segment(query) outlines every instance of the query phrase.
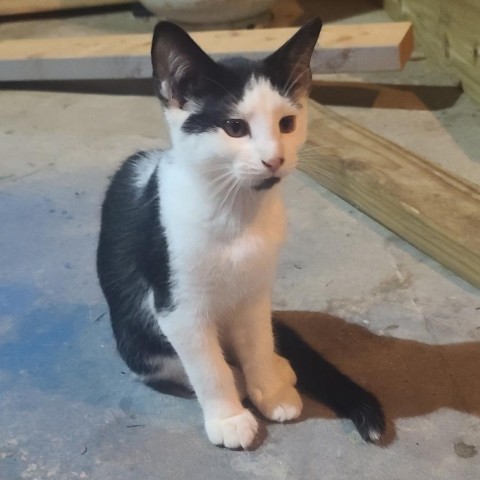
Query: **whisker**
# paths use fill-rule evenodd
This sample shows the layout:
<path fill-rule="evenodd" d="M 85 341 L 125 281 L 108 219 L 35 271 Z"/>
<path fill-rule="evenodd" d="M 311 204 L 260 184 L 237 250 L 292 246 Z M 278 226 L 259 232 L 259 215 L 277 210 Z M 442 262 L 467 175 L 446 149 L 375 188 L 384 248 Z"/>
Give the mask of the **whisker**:
<path fill-rule="evenodd" d="M 292 81 L 288 88 L 288 90 L 283 94 L 286 96 L 288 96 L 290 92 L 290 90 L 294 87 L 296 83 L 304 74 L 308 72 L 309 68 L 310 67 L 307 67 Z"/>
<path fill-rule="evenodd" d="M 219 175 L 216 175 L 211 178 L 208 178 L 209 181 L 212 185 L 218 182 L 218 180 L 224 179 L 225 178 L 231 176 L 230 172 L 229 171 L 225 171 Z"/>
<path fill-rule="evenodd" d="M 228 188 L 230 187 L 231 183 L 231 181 L 227 181 L 223 183 L 222 184 L 222 185 L 213 192 L 212 193 L 214 198 L 223 197 L 223 196 Z"/>
<path fill-rule="evenodd" d="M 200 173 L 203 173 L 207 181 L 210 188 L 212 188 L 219 184 L 221 184 L 219 188 L 217 187 L 214 191 L 214 196 L 218 195 L 218 191 L 220 191 L 224 188 L 224 184 L 228 183 L 231 176 L 230 170 L 230 166 L 221 167 L 217 166 L 213 168 L 205 169 Z M 220 172 L 220 174 L 217 173 Z"/>
<path fill-rule="evenodd" d="M 201 171 L 206 173 L 221 170 L 226 170 L 231 168 L 230 164 L 226 163 L 225 164 L 221 164 L 205 166 L 201 167 Z"/>
<path fill-rule="evenodd" d="M 288 95 L 292 87 L 298 79 L 299 77 L 296 78 L 294 82 L 290 83 L 292 77 L 295 73 L 297 71 L 297 67 L 299 67 L 300 63 L 304 61 L 304 57 L 299 57 L 297 61 L 292 69 L 288 78 L 282 90 L 282 94 L 286 96 Z M 309 66 L 308 65 L 304 71 L 308 70 Z"/>
<path fill-rule="evenodd" d="M 331 156 L 340 157 L 337 149 L 332 147 L 313 147 L 311 148 L 307 148 L 300 150 L 299 154 L 299 158 L 303 158 L 307 157 L 312 158 L 316 156 L 323 156 L 327 155 Z"/>
<path fill-rule="evenodd" d="M 235 200 L 236 200 L 241 187 L 241 184 L 238 180 L 236 186 L 236 187 L 232 195 L 232 200 L 230 203 L 230 205 L 229 210 L 233 210 L 235 204 Z"/>
<path fill-rule="evenodd" d="M 310 166 L 300 166 L 299 170 L 305 173 L 315 176 L 320 176 L 329 180 L 334 180 L 334 176 L 328 174 L 330 173 L 320 168 L 313 168 L 309 165 Z"/>
<path fill-rule="evenodd" d="M 282 94 L 285 95 L 285 91 L 290 82 L 290 81 L 296 70 L 302 60 L 301 56 L 297 61 L 292 69 L 288 78 L 285 84 L 282 88 Z"/>
<path fill-rule="evenodd" d="M 228 188 L 231 183 L 233 179 L 230 177 L 226 178 L 224 178 L 218 181 L 212 183 L 212 186 L 216 186 L 215 185 L 220 183 L 220 184 L 216 189 L 212 191 L 213 196 L 216 197 L 218 196 Z"/>
<path fill-rule="evenodd" d="M 220 204 L 218 210 L 221 211 L 222 211 L 230 195 L 239 182 L 240 181 L 234 179 L 224 198 Z"/>

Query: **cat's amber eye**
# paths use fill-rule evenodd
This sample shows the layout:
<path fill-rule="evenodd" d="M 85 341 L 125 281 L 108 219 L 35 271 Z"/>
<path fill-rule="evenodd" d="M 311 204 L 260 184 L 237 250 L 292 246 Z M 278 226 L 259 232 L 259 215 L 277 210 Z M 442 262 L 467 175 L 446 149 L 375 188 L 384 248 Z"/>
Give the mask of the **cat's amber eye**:
<path fill-rule="evenodd" d="M 241 119 L 230 119 L 225 121 L 223 128 L 229 136 L 237 138 L 245 136 L 250 133 L 249 128 L 247 122 Z"/>
<path fill-rule="evenodd" d="M 296 118 L 294 115 L 290 115 L 282 118 L 279 123 L 279 126 L 281 133 L 290 133 L 294 131 L 296 126 Z"/>

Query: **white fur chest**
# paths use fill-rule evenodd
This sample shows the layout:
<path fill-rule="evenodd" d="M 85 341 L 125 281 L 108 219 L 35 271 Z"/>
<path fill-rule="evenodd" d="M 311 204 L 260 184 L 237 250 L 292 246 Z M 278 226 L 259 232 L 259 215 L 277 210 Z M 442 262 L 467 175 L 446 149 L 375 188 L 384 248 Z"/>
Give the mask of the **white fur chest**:
<path fill-rule="evenodd" d="M 227 215 L 219 218 L 212 218 L 211 213 L 215 211 L 215 206 L 189 178 L 185 178 L 175 169 L 163 168 L 160 185 L 161 219 L 166 231 L 174 286 L 174 297 L 178 303 L 189 302 L 195 310 L 203 310 L 211 314 L 220 314 L 236 308 L 243 302 L 247 302 L 270 290 L 273 277 L 279 248 L 284 237 L 284 216 L 283 205 L 277 192 L 268 192 L 255 214 L 233 219 Z M 236 222 L 237 233 L 224 233 L 231 230 L 230 222 Z M 223 230 L 221 221 L 225 222 Z"/>

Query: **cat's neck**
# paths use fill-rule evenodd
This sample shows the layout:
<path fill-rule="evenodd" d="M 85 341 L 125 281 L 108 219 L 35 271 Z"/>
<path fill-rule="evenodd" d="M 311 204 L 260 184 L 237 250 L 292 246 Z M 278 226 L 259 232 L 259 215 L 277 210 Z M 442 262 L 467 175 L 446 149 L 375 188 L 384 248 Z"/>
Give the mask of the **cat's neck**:
<path fill-rule="evenodd" d="M 279 190 L 280 186 L 275 186 L 271 190 L 259 192 L 244 188 L 238 191 L 234 198 L 221 199 L 214 195 L 210 195 L 210 208 L 207 222 L 213 234 L 219 239 L 231 240 L 246 234 L 253 234 L 257 236 L 264 236 L 267 230 L 269 231 L 278 229 L 283 232 L 284 217 L 283 212 L 283 204 Z"/>
<path fill-rule="evenodd" d="M 235 236 L 252 227 L 264 213 L 264 212 L 270 208 L 272 203 L 278 201 L 277 189 L 270 191 L 258 192 L 246 187 L 237 188 L 232 184 L 219 193 L 207 187 L 207 195 L 209 195 L 211 208 L 209 221 L 224 235 L 228 235 Z"/>

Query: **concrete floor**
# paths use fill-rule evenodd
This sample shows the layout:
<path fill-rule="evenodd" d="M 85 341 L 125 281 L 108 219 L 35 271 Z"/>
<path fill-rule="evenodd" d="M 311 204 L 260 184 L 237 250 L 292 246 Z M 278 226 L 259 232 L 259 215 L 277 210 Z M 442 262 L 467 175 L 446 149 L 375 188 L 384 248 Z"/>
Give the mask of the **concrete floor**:
<path fill-rule="evenodd" d="M 233 452 L 211 446 L 204 435 L 200 410 L 196 402 L 158 394 L 134 380 L 116 354 L 103 299 L 96 281 L 94 258 L 101 200 L 109 176 L 123 158 L 138 149 L 164 145 L 166 137 L 157 100 L 148 96 L 9 90 L 0 93 L 0 479 L 78 479 L 113 480 L 188 479 L 388 479 L 478 479 L 480 475 L 480 292 L 298 172 L 284 184 L 290 219 L 290 237 L 282 256 L 274 294 L 275 308 L 284 311 L 283 316 L 343 370 L 376 393 L 384 404 L 390 426 L 382 446 L 365 445 L 349 423 L 335 418 L 327 409 L 307 399 L 302 420 L 288 425 L 266 424 L 266 438 L 254 452 Z M 403 73 L 322 77 L 314 95 L 345 115 L 461 175 L 480 184 L 478 117 L 480 109 L 457 89 L 453 80 L 439 72 L 418 51 Z M 0 39 L 25 30 L 25 24 L 0 25 Z M 352 19 L 385 19 L 383 12 L 372 12 Z M 141 31 L 140 21 L 127 16 L 122 21 Z M 67 31 L 66 19 L 56 21 Z M 97 22 L 111 25 L 103 16 Z"/>

